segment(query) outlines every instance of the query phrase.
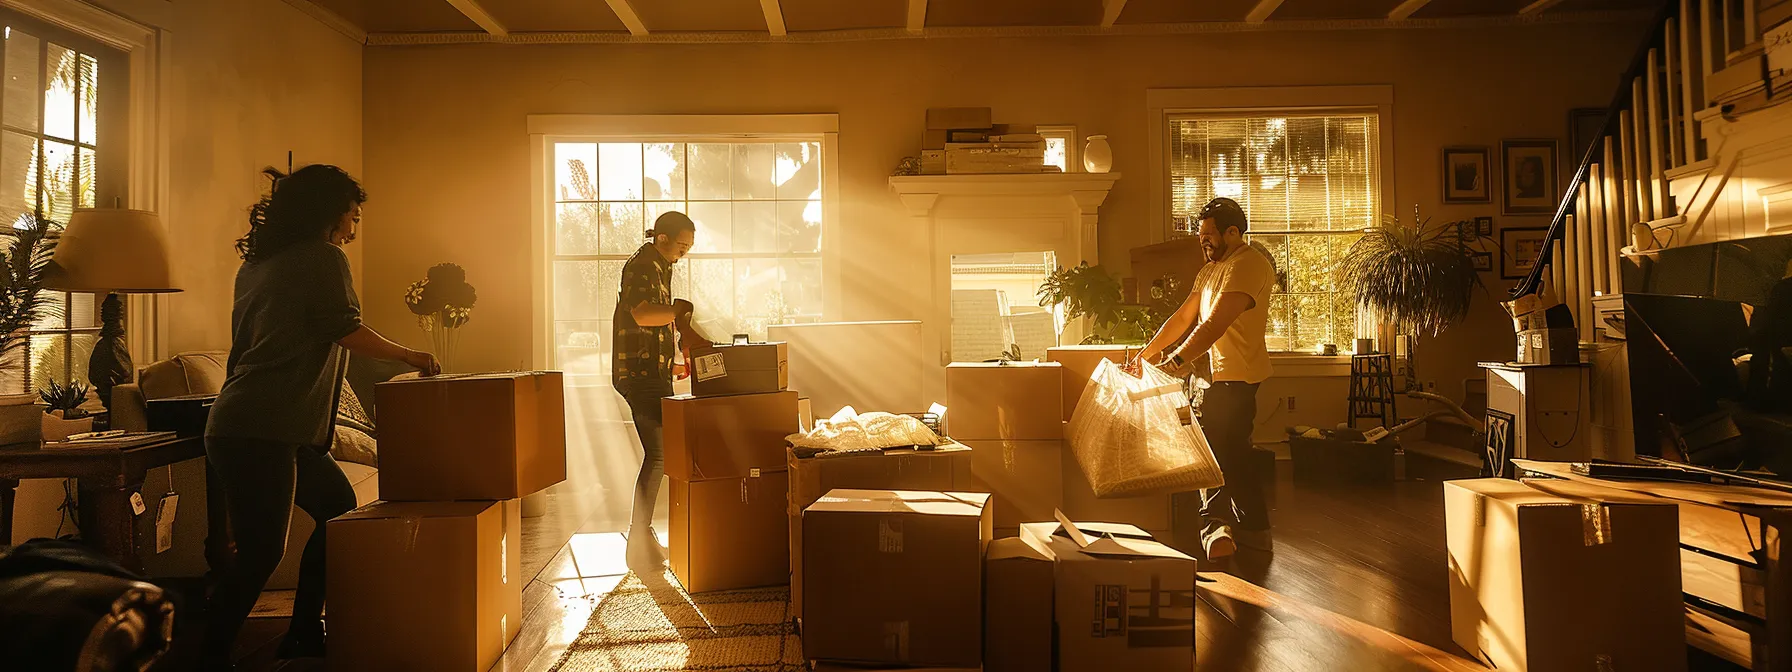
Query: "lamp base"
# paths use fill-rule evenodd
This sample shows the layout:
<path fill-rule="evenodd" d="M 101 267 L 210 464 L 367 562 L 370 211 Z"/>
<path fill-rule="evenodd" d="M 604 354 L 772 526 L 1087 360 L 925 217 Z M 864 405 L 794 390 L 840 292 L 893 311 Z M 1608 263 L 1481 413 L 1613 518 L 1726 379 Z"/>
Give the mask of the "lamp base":
<path fill-rule="evenodd" d="M 125 333 L 123 328 L 124 310 L 122 301 L 115 292 L 107 295 L 101 307 L 101 327 L 100 336 L 89 359 L 89 379 L 92 389 L 107 410 L 111 410 L 110 393 L 116 385 L 127 383 L 132 380 L 134 368 L 124 337 Z"/>

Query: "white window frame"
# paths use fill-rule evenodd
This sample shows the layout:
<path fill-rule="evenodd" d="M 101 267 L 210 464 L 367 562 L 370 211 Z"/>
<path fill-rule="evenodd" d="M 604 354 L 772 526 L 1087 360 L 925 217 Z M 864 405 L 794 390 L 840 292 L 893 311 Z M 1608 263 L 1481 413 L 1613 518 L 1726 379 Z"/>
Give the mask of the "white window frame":
<path fill-rule="evenodd" d="M 127 180 L 124 190 L 124 207 L 167 214 L 164 209 L 170 204 L 168 121 L 171 117 L 170 100 L 163 89 L 171 79 L 170 60 L 163 57 L 170 45 L 168 32 L 77 0 L 0 0 L 0 5 L 125 53 L 129 71 L 127 139 L 119 145 L 126 154 Z M 127 302 L 127 343 L 134 360 L 140 364 L 167 357 L 168 325 L 164 318 L 167 295 L 131 297 Z M 163 224 L 167 227 L 169 218 L 163 216 Z"/>
<path fill-rule="evenodd" d="M 1151 244 L 1170 239 L 1174 225 L 1172 218 L 1169 131 L 1172 118 L 1189 115 L 1238 117 L 1283 114 L 1306 114 L 1344 110 L 1376 113 L 1379 119 L 1380 205 L 1375 219 L 1394 211 L 1397 200 L 1394 142 L 1394 93 L 1392 85 L 1348 85 L 1332 86 L 1147 89 L 1146 98 L 1148 117 L 1148 161 L 1154 172 L 1149 182 L 1152 222 L 1149 232 Z M 1332 357 L 1294 353 L 1271 353 L 1277 363 L 1277 375 L 1348 375 L 1348 355 Z M 1392 343 L 1392 333 L 1384 324 L 1380 331 L 1382 343 Z"/>
<path fill-rule="evenodd" d="M 532 294 L 531 354 L 535 369 L 552 367 L 554 350 L 553 257 L 554 236 L 553 147 L 558 142 L 588 142 L 597 139 L 665 140 L 669 138 L 723 142 L 760 138 L 803 136 L 820 138 L 822 165 L 822 234 L 823 320 L 837 320 L 841 312 L 841 297 L 838 231 L 839 207 L 838 114 L 792 114 L 788 115 L 530 115 L 527 120 L 531 154 Z"/>

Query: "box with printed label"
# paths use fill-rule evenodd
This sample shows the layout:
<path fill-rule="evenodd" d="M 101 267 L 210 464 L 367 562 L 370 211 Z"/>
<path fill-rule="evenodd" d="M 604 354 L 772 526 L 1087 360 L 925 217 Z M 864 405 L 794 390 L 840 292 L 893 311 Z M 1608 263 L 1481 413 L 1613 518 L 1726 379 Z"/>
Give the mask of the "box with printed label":
<path fill-rule="evenodd" d="M 802 619 L 802 512 L 829 491 L 839 489 L 944 491 L 982 492 L 989 490 L 972 475 L 972 453 L 968 447 L 953 443 L 928 450 L 896 449 L 872 453 L 856 453 L 800 458 L 787 449 L 787 470 L 789 477 L 789 523 L 792 617 Z"/>
<path fill-rule="evenodd" d="M 1060 514 L 1056 522 L 1022 524 L 1021 535 L 1049 551 L 1055 564 L 1053 605 L 1058 639 L 1058 671 L 1063 672 L 1093 672 L 1101 670 L 1192 670 L 1194 662 L 1195 560 L 1159 542 L 1137 527 L 1113 524 L 1071 522 Z"/>
<path fill-rule="evenodd" d="M 522 615 L 521 518 L 519 500 L 435 502 L 377 502 L 329 521 L 326 528 L 329 623 L 328 670 L 383 670 L 406 669 L 479 672 L 492 668 L 519 629 Z"/>
<path fill-rule="evenodd" d="M 1058 440 L 1062 439 L 1063 366 L 1055 362 L 1023 362 L 1019 363 L 951 363 L 946 370 L 946 430 L 957 441 L 977 440 Z"/>
<path fill-rule="evenodd" d="M 741 477 L 753 469 L 783 469 L 787 436 L 798 432 L 800 423 L 798 393 L 793 390 L 771 393 L 707 397 L 675 396 L 662 399 L 664 466 L 667 477 L 688 480 Z"/>
<path fill-rule="evenodd" d="M 964 493 L 874 490 L 833 490 L 809 507 L 803 515 L 804 630 L 802 639 L 805 657 L 815 660 L 923 666 L 980 666 L 982 659 L 983 555 L 992 533 L 987 493 Z"/>
<path fill-rule="evenodd" d="M 691 352 L 692 364 L 691 386 L 693 396 L 699 397 L 778 392 L 788 389 L 788 347 L 786 343 L 723 344 L 694 348 Z"/>
<path fill-rule="evenodd" d="M 669 494 L 669 565 L 687 592 L 692 593 L 787 584 L 790 570 L 785 509 L 787 474 L 783 471 L 755 471 L 744 477 L 689 481 L 671 479 Z"/>
<path fill-rule="evenodd" d="M 562 375 L 558 372 L 519 372 L 442 376 L 388 381 L 377 385 L 380 496 L 387 501 L 491 500 L 521 498 L 566 479 L 565 409 Z"/>
<path fill-rule="evenodd" d="M 1447 481 L 1444 487 L 1452 634 L 1454 641 L 1478 659 L 1500 670 L 1686 670 L 1686 625 L 1681 585 L 1678 508 L 1669 500 L 1565 481 L 1521 482 L 1490 478 Z"/>

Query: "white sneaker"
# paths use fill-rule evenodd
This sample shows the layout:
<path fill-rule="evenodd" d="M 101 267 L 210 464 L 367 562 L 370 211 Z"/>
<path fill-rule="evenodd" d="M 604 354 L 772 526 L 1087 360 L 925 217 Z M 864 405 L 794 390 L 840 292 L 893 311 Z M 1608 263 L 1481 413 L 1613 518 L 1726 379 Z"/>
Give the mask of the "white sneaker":
<path fill-rule="evenodd" d="M 1237 545 L 1233 538 L 1230 526 L 1220 525 L 1203 535 L 1202 544 L 1208 561 L 1215 562 L 1226 559 L 1235 554 L 1237 550 Z"/>

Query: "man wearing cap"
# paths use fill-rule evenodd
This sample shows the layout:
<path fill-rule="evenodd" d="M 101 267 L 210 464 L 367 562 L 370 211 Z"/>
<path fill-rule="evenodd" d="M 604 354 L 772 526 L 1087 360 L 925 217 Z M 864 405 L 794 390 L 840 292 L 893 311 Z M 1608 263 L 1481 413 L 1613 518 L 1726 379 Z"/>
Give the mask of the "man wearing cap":
<path fill-rule="evenodd" d="M 1267 507 L 1262 486 L 1263 475 L 1252 473 L 1251 438 L 1256 412 L 1256 390 L 1273 373 L 1265 341 L 1269 297 L 1276 275 L 1270 259 L 1243 240 L 1250 227 L 1242 209 L 1230 198 L 1215 198 L 1198 215 L 1200 243 L 1207 261 L 1196 277 L 1189 296 L 1134 359 L 1173 369 L 1180 362 L 1207 358 L 1211 374 L 1199 411 L 1199 422 L 1226 478 L 1225 485 L 1200 491 L 1200 541 L 1209 561 L 1230 557 L 1240 545 L 1264 551 L 1272 550 Z M 1191 521 L 1178 520 L 1174 523 L 1180 534 Z M 1178 500 L 1190 495 L 1184 493 L 1173 496 Z"/>

